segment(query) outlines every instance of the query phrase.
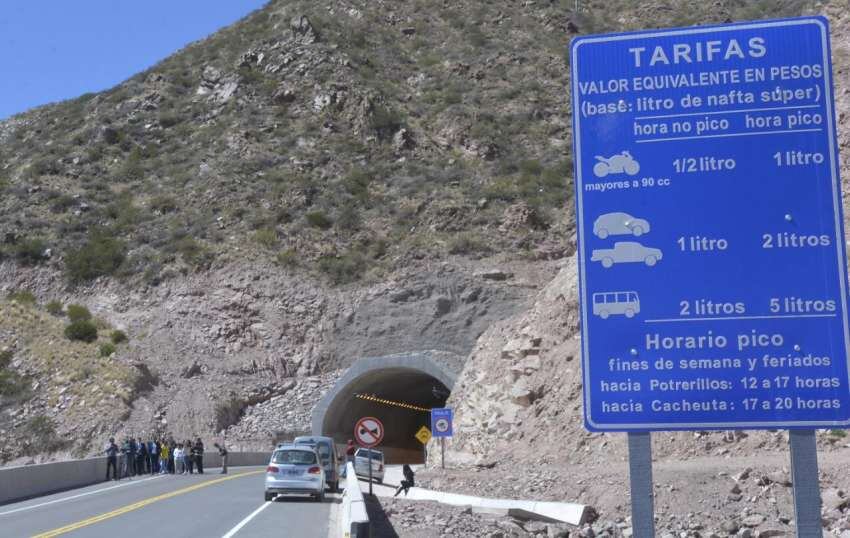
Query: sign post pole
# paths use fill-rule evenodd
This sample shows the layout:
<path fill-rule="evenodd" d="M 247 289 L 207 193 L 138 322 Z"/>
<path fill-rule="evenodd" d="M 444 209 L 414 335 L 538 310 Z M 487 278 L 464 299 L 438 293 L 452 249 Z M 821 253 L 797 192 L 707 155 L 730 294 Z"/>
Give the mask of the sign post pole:
<path fill-rule="evenodd" d="M 369 450 L 368 457 L 369 479 L 369 495 L 372 496 L 373 494 L 373 489 L 372 481 L 373 483 L 372 468 L 372 457 L 371 448 L 367 450 Z"/>
<path fill-rule="evenodd" d="M 650 432 L 629 432 L 628 437 L 628 443 L 633 536 L 637 538 L 654 538 L 654 498 L 652 474 L 651 437 Z"/>
<path fill-rule="evenodd" d="M 819 487 L 817 455 L 815 430 L 789 430 L 791 461 L 791 467 L 797 535 L 799 538 L 822 537 L 821 512 L 821 501 Z"/>
<path fill-rule="evenodd" d="M 445 467 L 445 437 L 440 437 L 441 447 L 441 467 L 444 471 Z"/>

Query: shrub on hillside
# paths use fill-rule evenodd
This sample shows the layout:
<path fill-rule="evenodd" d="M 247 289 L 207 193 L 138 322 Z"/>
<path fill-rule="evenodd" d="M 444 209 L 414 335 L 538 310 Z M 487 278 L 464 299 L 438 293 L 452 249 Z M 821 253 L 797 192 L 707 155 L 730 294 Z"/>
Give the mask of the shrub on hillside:
<path fill-rule="evenodd" d="M 119 344 L 127 341 L 127 334 L 120 330 L 115 330 L 110 333 L 110 338 L 113 344 Z"/>
<path fill-rule="evenodd" d="M 485 240 L 480 236 L 473 233 L 465 232 L 456 235 L 452 237 L 448 244 L 448 252 L 451 254 L 467 254 L 488 252 L 489 248 Z"/>
<path fill-rule="evenodd" d="M 336 225 L 337 229 L 345 233 L 351 233 L 359 229 L 361 225 L 361 217 L 356 207 L 352 204 L 347 204 L 342 207 L 337 216 Z"/>
<path fill-rule="evenodd" d="M 101 233 L 95 233 L 90 235 L 89 239 L 78 249 L 68 252 L 65 259 L 65 268 L 68 279 L 73 283 L 78 283 L 92 280 L 101 276 L 107 276 L 113 274 L 125 259 L 125 246 L 121 241 Z"/>
<path fill-rule="evenodd" d="M 306 213 L 305 217 L 307 221 L 311 226 L 325 230 L 329 229 L 333 223 L 331 219 L 321 210 L 317 210 Z"/>
<path fill-rule="evenodd" d="M 16 302 L 20 304 L 25 304 L 32 305 L 36 303 L 36 297 L 30 292 L 26 290 L 20 290 L 12 292 L 8 295 L 9 300 Z"/>
<path fill-rule="evenodd" d="M 197 241 L 191 237 L 186 236 L 176 240 L 173 245 L 174 250 L 181 254 L 184 262 L 197 268 L 208 267 L 212 261 L 214 254 Z"/>
<path fill-rule="evenodd" d="M 47 303 L 46 308 L 47 312 L 52 315 L 57 316 L 62 315 L 63 311 L 63 305 L 61 301 L 53 300 Z"/>
<path fill-rule="evenodd" d="M 65 335 L 69 340 L 76 341 L 81 341 L 89 343 L 95 341 L 97 338 L 97 328 L 91 321 L 87 320 L 72 322 L 65 329 Z"/>
<path fill-rule="evenodd" d="M 256 243 L 267 249 L 273 249 L 277 245 L 278 239 L 276 231 L 270 228 L 261 228 L 254 233 L 253 238 Z"/>
<path fill-rule="evenodd" d="M 32 418 L 23 424 L 20 431 L 29 438 L 26 447 L 26 454 L 31 455 L 36 453 L 53 452 L 67 447 L 71 442 L 60 437 L 57 432 L 55 422 L 47 416 L 39 415 Z"/>
<path fill-rule="evenodd" d="M 277 254 L 277 263 L 283 266 L 288 267 L 294 267 L 298 265 L 298 255 L 295 249 L 290 248 L 282 251 Z"/>
<path fill-rule="evenodd" d="M 89 310 L 85 307 L 81 305 L 74 304 L 70 304 L 67 308 L 67 316 L 72 323 L 79 321 L 86 321 L 91 320 L 92 316 Z"/>
<path fill-rule="evenodd" d="M 110 343 L 105 343 L 100 345 L 99 349 L 99 353 L 100 357 L 108 357 L 114 353 L 116 349 L 114 344 Z"/>
<path fill-rule="evenodd" d="M 363 256 L 356 252 L 350 252 L 343 255 L 335 256 L 324 256 L 319 259 L 318 263 L 320 270 L 328 276 L 334 284 L 345 284 L 357 281 L 362 277 L 368 264 Z"/>
<path fill-rule="evenodd" d="M 14 256 L 18 262 L 24 265 L 36 265 L 48 259 L 45 253 L 47 249 L 45 242 L 40 239 L 25 239 L 13 247 Z"/>

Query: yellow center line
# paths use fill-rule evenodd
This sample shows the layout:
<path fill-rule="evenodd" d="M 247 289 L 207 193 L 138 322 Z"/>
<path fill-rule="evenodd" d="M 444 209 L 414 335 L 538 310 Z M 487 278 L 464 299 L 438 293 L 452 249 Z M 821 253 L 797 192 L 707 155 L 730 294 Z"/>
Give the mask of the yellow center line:
<path fill-rule="evenodd" d="M 106 513 L 102 514 L 43 533 L 35 535 L 31 538 L 51 538 L 133 511 L 141 508 L 156 502 L 194 491 L 226 481 L 246 476 L 259 474 L 265 472 L 265 470 L 253 471 L 235 474 L 201 483 L 178 490 L 146 499 L 117 509 Z"/>

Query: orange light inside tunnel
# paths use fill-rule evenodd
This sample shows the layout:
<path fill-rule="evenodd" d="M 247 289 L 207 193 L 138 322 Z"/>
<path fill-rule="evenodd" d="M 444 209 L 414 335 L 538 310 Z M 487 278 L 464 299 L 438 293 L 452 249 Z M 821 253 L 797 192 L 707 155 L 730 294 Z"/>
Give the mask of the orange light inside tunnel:
<path fill-rule="evenodd" d="M 430 413 L 431 409 L 403 402 L 394 401 L 380 398 L 374 395 L 360 394 L 355 394 L 355 397 L 361 399 L 391 406 L 399 407 L 421 412 Z"/>

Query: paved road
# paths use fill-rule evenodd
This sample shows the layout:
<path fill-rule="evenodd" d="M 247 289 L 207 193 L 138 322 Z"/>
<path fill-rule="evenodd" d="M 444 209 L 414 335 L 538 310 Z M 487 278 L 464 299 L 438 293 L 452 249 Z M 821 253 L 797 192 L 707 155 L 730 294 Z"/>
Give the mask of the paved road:
<path fill-rule="evenodd" d="M 338 496 L 329 495 L 323 504 L 307 498 L 292 497 L 268 503 L 263 501 L 263 468 L 231 468 L 231 474 L 223 475 L 214 472 L 203 475 L 144 477 L 102 484 L 18 503 L 0 506 L 0 534 L 3 538 L 22 537 L 107 537 L 126 536 L 129 531 L 140 536 L 171 537 L 283 537 L 328 538 L 330 522 L 335 518 Z"/>

